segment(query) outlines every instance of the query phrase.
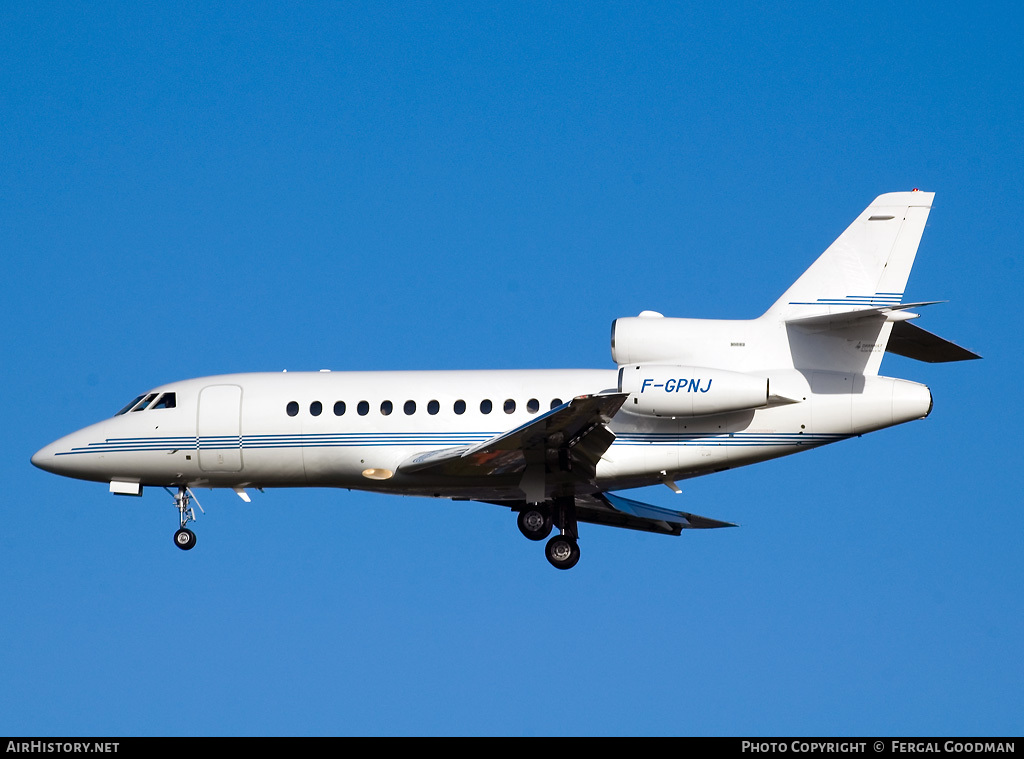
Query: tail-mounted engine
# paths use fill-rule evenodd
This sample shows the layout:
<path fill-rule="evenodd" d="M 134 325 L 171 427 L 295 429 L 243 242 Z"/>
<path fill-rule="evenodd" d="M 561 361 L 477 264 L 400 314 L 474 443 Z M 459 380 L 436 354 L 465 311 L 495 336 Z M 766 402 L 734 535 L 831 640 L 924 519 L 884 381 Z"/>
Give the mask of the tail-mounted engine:
<path fill-rule="evenodd" d="M 707 415 L 765 407 L 769 401 L 769 383 L 767 378 L 724 370 L 687 366 L 661 365 L 627 365 L 619 368 L 619 391 L 631 394 L 621 409 L 629 413 L 660 417 L 686 417 Z"/>

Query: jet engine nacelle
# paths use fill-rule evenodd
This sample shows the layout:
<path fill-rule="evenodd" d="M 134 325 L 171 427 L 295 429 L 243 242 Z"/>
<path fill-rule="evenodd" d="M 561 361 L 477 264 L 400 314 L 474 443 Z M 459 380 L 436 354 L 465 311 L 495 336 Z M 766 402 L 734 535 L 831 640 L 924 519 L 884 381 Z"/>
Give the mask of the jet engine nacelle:
<path fill-rule="evenodd" d="M 617 319 L 612 323 L 611 344 L 612 359 L 619 365 L 640 364 L 673 364 L 705 366 L 727 366 L 745 357 L 745 346 L 757 342 L 754 338 L 758 331 L 757 321 L 667 318 L 655 312 L 646 311 L 637 317 L 625 317 Z"/>
<path fill-rule="evenodd" d="M 768 405 L 769 381 L 764 377 L 717 369 L 672 365 L 628 365 L 619 368 L 619 391 L 630 393 L 630 397 L 622 407 L 625 412 L 660 417 L 680 417 L 699 416 L 759 408 Z"/>

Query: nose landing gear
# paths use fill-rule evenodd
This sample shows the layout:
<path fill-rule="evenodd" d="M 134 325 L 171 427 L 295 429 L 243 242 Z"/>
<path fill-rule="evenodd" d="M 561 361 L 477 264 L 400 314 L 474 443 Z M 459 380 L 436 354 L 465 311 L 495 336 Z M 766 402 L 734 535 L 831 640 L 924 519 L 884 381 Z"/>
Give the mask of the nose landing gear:
<path fill-rule="evenodd" d="M 174 544 L 182 550 L 191 550 L 196 544 L 196 536 L 194 532 L 187 528 L 188 523 L 196 521 L 195 511 L 190 504 L 191 500 L 195 500 L 195 504 L 203 511 L 201 506 L 190 489 L 181 485 L 174 496 L 175 506 L 179 512 L 180 528 L 174 533 Z M 171 492 L 168 488 L 164 489 Z"/>

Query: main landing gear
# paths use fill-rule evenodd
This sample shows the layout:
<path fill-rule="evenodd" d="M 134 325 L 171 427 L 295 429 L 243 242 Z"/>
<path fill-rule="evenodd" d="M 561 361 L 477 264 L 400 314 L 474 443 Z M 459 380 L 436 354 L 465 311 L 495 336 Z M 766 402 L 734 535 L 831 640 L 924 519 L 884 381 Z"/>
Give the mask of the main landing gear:
<path fill-rule="evenodd" d="M 567 570 L 575 566 L 580 559 L 580 551 L 577 543 L 578 535 L 574 498 L 557 498 L 549 503 L 527 505 L 518 514 L 517 525 L 524 536 L 533 541 L 541 541 L 548 537 L 554 526 L 558 525 L 559 533 L 549 540 L 545 548 L 545 554 L 549 562 L 557 569 Z"/>
<path fill-rule="evenodd" d="M 196 536 L 194 532 L 187 528 L 188 523 L 196 521 L 195 512 L 190 505 L 191 500 L 195 500 L 196 505 L 202 510 L 201 506 L 189 488 L 181 486 L 174 496 L 175 505 L 179 512 L 180 528 L 174 533 L 174 542 L 177 547 L 183 550 L 190 550 L 196 545 Z"/>

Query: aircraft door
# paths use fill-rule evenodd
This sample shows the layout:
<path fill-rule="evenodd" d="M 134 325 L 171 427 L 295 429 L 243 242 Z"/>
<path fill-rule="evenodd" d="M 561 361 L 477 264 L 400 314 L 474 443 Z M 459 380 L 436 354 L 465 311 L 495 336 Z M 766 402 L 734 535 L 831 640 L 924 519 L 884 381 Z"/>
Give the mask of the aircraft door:
<path fill-rule="evenodd" d="M 237 385 L 212 385 L 206 387 L 200 392 L 198 409 L 197 428 L 199 468 L 207 472 L 237 472 L 243 469 L 240 430 L 242 388 Z"/>

